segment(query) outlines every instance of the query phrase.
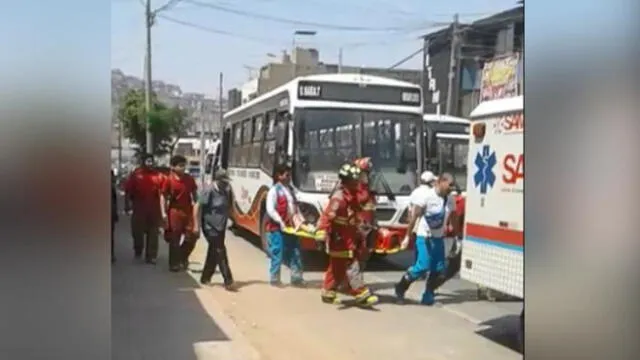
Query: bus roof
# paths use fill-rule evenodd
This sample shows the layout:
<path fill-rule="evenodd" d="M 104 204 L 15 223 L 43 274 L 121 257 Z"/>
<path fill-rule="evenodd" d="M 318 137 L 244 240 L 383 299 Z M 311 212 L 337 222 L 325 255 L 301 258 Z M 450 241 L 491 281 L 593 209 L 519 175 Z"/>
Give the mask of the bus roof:
<path fill-rule="evenodd" d="M 487 101 L 481 103 L 471 112 L 470 117 L 473 118 L 486 117 L 484 116 L 490 115 L 521 110 L 523 110 L 524 104 L 524 96 L 517 96 L 508 98 Z"/>
<path fill-rule="evenodd" d="M 371 85 L 398 87 L 410 87 L 420 89 L 420 86 L 415 84 L 390 78 L 356 73 L 342 73 L 338 74 L 325 74 L 311 75 L 298 77 L 266 93 L 261 95 L 242 105 L 224 114 L 225 118 L 233 115 L 263 101 L 285 90 L 297 92 L 297 85 L 299 81 L 313 81 L 324 82 L 347 83 L 361 83 Z"/>
<path fill-rule="evenodd" d="M 423 117 L 424 121 L 430 121 L 448 123 L 469 124 L 470 120 L 465 118 L 461 118 L 453 116 L 448 115 L 436 114 L 425 114 Z"/>

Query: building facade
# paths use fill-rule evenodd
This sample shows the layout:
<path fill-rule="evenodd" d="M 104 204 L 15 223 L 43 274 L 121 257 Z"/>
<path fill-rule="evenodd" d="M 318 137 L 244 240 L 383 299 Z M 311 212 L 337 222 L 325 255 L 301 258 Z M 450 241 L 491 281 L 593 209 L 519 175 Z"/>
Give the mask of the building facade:
<path fill-rule="evenodd" d="M 459 46 L 454 57 L 454 64 L 450 62 L 452 47 L 452 28 L 448 28 L 423 36 L 428 45 L 428 54 L 426 58 L 425 81 L 427 85 L 424 90 L 425 98 L 425 111 L 429 113 L 445 113 L 446 109 L 450 66 L 454 65 L 455 75 L 451 95 L 451 116 L 467 117 L 473 109 L 479 103 L 481 75 L 482 68 L 485 62 L 494 58 L 513 53 L 520 53 L 521 60 L 523 55 L 524 21 L 524 8 L 520 6 L 471 23 L 459 25 Z M 519 76 L 520 84 L 523 76 Z"/>

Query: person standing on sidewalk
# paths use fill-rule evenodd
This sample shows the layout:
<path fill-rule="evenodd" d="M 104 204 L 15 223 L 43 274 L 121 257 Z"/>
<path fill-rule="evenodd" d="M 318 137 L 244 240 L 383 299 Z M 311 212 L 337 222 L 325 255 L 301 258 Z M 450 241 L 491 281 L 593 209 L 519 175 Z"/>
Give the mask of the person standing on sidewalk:
<path fill-rule="evenodd" d="M 270 281 L 271 285 L 277 286 L 281 285 L 280 273 L 282 264 L 289 266 L 291 273 L 291 278 L 290 283 L 294 286 L 304 286 L 300 245 L 297 237 L 293 235 L 283 232 L 284 227 L 293 227 L 293 218 L 296 213 L 297 207 L 293 196 L 290 190 L 290 176 L 291 168 L 285 164 L 280 164 L 275 167 L 274 176 L 275 183 L 268 192 L 266 198 L 266 217 L 267 245 L 270 258 Z"/>
<path fill-rule="evenodd" d="M 145 262 L 151 264 L 155 264 L 158 252 L 158 245 L 159 229 L 161 217 L 160 210 L 160 192 L 162 184 L 158 172 L 153 169 L 154 161 L 152 156 L 144 153 L 141 157 L 141 166 L 133 171 L 126 181 L 124 186 L 125 192 L 125 210 L 127 213 L 131 212 L 131 230 L 133 239 L 134 255 L 135 259 L 141 259 L 144 249 L 145 255 Z"/>
<path fill-rule="evenodd" d="M 194 206 L 197 201 L 197 186 L 193 177 L 185 173 L 187 161 L 185 157 L 180 155 L 175 155 L 170 160 L 171 172 L 166 177 L 162 189 L 160 202 L 163 220 L 165 224 L 165 239 L 169 245 L 169 265 L 170 271 L 175 272 L 188 269 L 189 257 L 194 248 L 200 233 L 194 232 Z"/>
<path fill-rule="evenodd" d="M 454 179 L 450 173 L 443 173 L 438 177 L 433 188 L 428 190 L 419 198 L 413 199 L 413 215 L 421 218 L 416 233 L 417 237 L 415 247 L 417 254 L 417 260 L 406 272 L 395 286 L 395 293 L 399 301 L 403 301 L 406 292 L 412 283 L 427 273 L 426 288 L 422 296 L 421 303 L 425 305 L 433 305 L 435 301 L 434 288 L 434 282 L 445 270 L 445 250 L 444 235 L 445 227 L 449 214 L 453 208 L 449 196 Z M 406 248 L 408 239 L 404 239 L 402 246 Z"/>
<path fill-rule="evenodd" d="M 197 233 L 201 228 L 208 245 L 207 253 L 200 280 L 201 285 L 209 285 L 217 267 L 219 265 L 226 290 L 233 290 L 233 278 L 229 263 L 225 242 L 226 228 L 232 203 L 231 188 L 229 182 L 229 178 L 225 170 L 219 168 L 214 175 L 214 180 L 212 184 L 204 189 L 199 196 L 199 200 L 195 207 L 194 227 Z"/>

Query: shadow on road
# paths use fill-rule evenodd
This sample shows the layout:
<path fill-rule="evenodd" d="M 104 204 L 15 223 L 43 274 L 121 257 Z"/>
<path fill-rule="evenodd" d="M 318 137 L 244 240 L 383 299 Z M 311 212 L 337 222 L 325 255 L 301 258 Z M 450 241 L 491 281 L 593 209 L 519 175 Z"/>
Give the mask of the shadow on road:
<path fill-rule="evenodd" d="M 124 217 L 116 230 L 116 255 L 118 259 L 112 268 L 112 358 L 124 360 L 146 358 L 160 360 L 197 360 L 194 347 L 197 343 L 216 341 L 228 341 L 229 339 L 202 306 L 194 291 L 200 287 L 187 273 L 172 273 L 168 271 L 166 244 L 161 239 L 160 244 L 161 249 L 157 266 L 135 262 L 133 258 L 131 240 L 128 230 L 128 218 Z"/>
<path fill-rule="evenodd" d="M 506 316 L 490 320 L 480 324 L 481 328 L 480 330 L 476 331 L 477 334 L 514 351 L 520 352 L 520 347 L 518 337 L 520 323 L 519 322 L 520 317 L 517 315 L 508 315 Z"/>

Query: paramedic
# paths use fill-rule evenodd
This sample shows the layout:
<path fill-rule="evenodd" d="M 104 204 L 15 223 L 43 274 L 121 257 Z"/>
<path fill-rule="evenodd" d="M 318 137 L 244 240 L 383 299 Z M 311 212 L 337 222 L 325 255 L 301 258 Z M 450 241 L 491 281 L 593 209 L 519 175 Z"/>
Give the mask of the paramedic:
<path fill-rule="evenodd" d="M 427 281 L 426 288 L 422 296 L 421 303 L 427 305 L 431 305 L 435 302 L 434 295 L 433 282 L 445 269 L 445 253 L 444 232 L 448 215 L 454 207 L 449 196 L 454 179 L 450 173 L 442 173 L 436 181 L 433 188 L 424 192 L 423 196 L 412 200 L 412 211 L 416 217 L 420 218 L 416 233 L 417 237 L 415 247 L 417 255 L 417 260 L 405 273 L 395 287 L 395 293 L 400 301 L 404 300 L 405 293 L 411 284 L 423 275 L 427 273 Z M 406 248 L 407 237 L 402 243 Z"/>

